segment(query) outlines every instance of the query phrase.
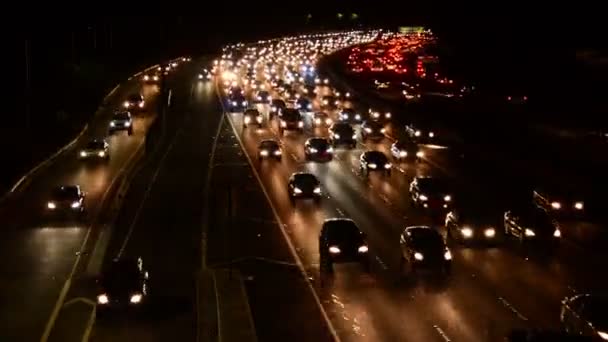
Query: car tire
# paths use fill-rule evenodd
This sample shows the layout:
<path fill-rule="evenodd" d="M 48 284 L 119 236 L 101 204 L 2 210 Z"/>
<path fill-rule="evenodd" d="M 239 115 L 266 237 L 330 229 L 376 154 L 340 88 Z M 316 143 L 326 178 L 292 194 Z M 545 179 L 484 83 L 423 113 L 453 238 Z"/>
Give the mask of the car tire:
<path fill-rule="evenodd" d="M 356 147 L 356 143 L 353 143 L 350 145 L 351 149 L 355 149 Z"/>
<path fill-rule="evenodd" d="M 387 170 L 386 172 L 389 177 L 391 176 L 392 172 L 391 170 Z"/>
<path fill-rule="evenodd" d="M 133 129 L 129 129 L 128 131 L 128 135 L 130 136 L 133 135 Z"/>
<path fill-rule="evenodd" d="M 290 202 L 292 206 L 295 205 L 295 199 L 294 197 L 290 195 L 289 200 L 290 198 Z"/>
<path fill-rule="evenodd" d="M 321 197 L 319 196 L 315 197 L 314 196 L 314 200 L 313 198 L 315 204 L 319 204 L 321 200 Z"/>
<path fill-rule="evenodd" d="M 278 162 L 282 161 L 282 157 L 277 157 L 277 161 L 280 161 Z"/>

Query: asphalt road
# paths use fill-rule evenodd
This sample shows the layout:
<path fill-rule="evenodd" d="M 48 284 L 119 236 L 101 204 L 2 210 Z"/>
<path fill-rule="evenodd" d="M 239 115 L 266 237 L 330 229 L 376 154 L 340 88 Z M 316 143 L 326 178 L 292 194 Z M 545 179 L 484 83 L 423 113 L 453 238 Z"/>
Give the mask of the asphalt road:
<path fill-rule="evenodd" d="M 398 236 L 405 226 L 434 222 L 431 218 L 413 208 L 409 200 L 407 185 L 415 174 L 444 175 L 460 181 L 459 187 L 491 196 L 482 186 L 475 186 L 474 180 L 459 173 L 459 166 L 437 149 L 430 152 L 428 160 L 420 164 L 399 164 L 390 177 L 373 175 L 367 180 L 358 173 L 358 157 L 364 149 L 387 150 L 391 143 L 387 138 L 379 143 L 359 144 L 355 150 L 338 150 L 333 161 L 326 163 L 305 162 L 302 145 L 307 137 L 326 136 L 326 131 L 307 128 L 304 134 L 291 133 L 279 138 L 276 122 L 260 130 L 249 128 L 242 130 L 241 114 L 229 114 L 273 204 L 310 277 L 314 279 L 315 288 L 339 336 L 344 340 L 459 341 L 495 341 L 515 327 L 559 327 L 559 307 L 563 296 L 606 288 L 606 279 L 596 271 L 604 268 L 606 262 L 566 241 L 551 255 L 521 249 L 507 240 L 494 248 L 453 248 L 454 272 L 446 284 L 433 279 L 413 280 L 405 279 L 398 271 Z M 342 216 L 353 218 L 368 236 L 375 259 L 372 274 L 366 274 L 353 265 L 338 266 L 334 279 L 319 280 L 318 263 L 318 233 L 324 219 Z M 297 171 L 313 172 L 320 180 L 328 196 L 317 206 L 311 203 L 298 203 L 295 208 L 289 203 L 286 184 L 290 175 Z M 283 142 L 285 156 L 282 162 L 257 161 L 257 146 L 263 138 L 277 138 Z"/>

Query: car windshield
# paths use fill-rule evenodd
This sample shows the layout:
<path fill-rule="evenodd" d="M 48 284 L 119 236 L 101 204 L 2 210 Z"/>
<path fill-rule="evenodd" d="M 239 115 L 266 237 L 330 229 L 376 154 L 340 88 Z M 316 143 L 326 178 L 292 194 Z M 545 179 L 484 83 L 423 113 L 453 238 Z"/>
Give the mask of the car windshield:
<path fill-rule="evenodd" d="M 91 141 L 86 145 L 86 149 L 96 150 L 97 149 L 104 149 L 105 145 L 103 141 Z"/>
<path fill-rule="evenodd" d="M 408 230 L 412 242 L 415 247 L 420 248 L 435 248 L 443 246 L 443 240 L 440 234 L 432 229 L 428 228 L 417 228 Z"/>
<path fill-rule="evenodd" d="M 139 281 L 139 270 L 135 261 L 118 261 L 112 263 L 108 269 L 104 273 L 102 277 L 102 285 L 107 292 L 114 293 L 120 293 L 133 290 L 137 285 Z"/>
<path fill-rule="evenodd" d="M 129 96 L 128 99 L 130 102 L 134 102 L 141 101 L 141 95 L 137 94 L 133 94 Z"/>
<path fill-rule="evenodd" d="M 342 108 L 342 113 L 345 114 L 351 115 L 356 113 L 355 112 L 354 109 L 350 108 L 344 108 L 343 110 Z"/>
<path fill-rule="evenodd" d="M 385 162 L 387 161 L 387 157 L 381 152 L 377 151 L 370 151 L 372 152 L 367 152 L 365 157 L 368 161 L 381 162 Z"/>
<path fill-rule="evenodd" d="M 297 184 L 313 186 L 318 184 L 318 181 L 314 175 L 310 174 L 298 174 L 294 176 L 294 180 Z"/>
<path fill-rule="evenodd" d="M 402 141 L 398 142 L 397 142 L 395 146 L 400 150 L 406 150 L 417 149 L 418 147 L 418 145 L 413 143 Z"/>
<path fill-rule="evenodd" d="M 282 118 L 289 121 L 297 121 L 301 119 L 300 113 L 296 110 L 292 109 L 287 109 L 283 111 Z"/>
<path fill-rule="evenodd" d="M 282 100 L 275 100 L 277 99 L 273 100 L 272 101 L 273 106 L 280 107 L 284 107 L 286 106 L 284 101 Z"/>
<path fill-rule="evenodd" d="M 419 188 L 422 192 L 437 193 L 443 193 L 448 191 L 449 187 L 446 181 L 441 179 L 433 178 L 422 178 L 418 180 Z"/>
<path fill-rule="evenodd" d="M 54 189 L 53 194 L 53 198 L 57 199 L 58 200 L 64 200 L 76 198 L 78 195 L 78 190 L 76 187 L 72 186 L 64 186 L 66 187 L 61 187 Z"/>
<path fill-rule="evenodd" d="M 260 143 L 260 148 L 263 148 L 270 149 L 278 147 L 278 143 L 275 141 L 269 140 L 265 140 Z"/>
<path fill-rule="evenodd" d="M 350 125 L 346 124 L 337 124 L 332 127 L 332 131 L 336 133 L 343 134 L 353 134 L 354 132 L 353 128 Z"/>
<path fill-rule="evenodd" d="M 249 116 L 256 116 L 260 115 L 259 111 L 258 111 L 255 109 L 247 109 L 244 114 L 244 115 Z"/>
<path fill-rule="evenodd" d="M 358 242 L 362 240 L 361 232 L 355 224 L 355 223 L 349 220 L 337 220 L 335 221 L 329 221 L 325 223 L 325 227 L 326 235 L 329 241 L 341 241 Z"/>
<path fill-rule="evenodd" d="M 125 112 L 114 113 L 114 120 L 120 120 L 122 121 L 131 119 L 129 113 Z"/>
<path fill-rule="evenodd" d="M 374 122 L 366 122 L 364 125 L 364 126 L 373 130 L 379 130 L 383 128 L 383 127 L 380 123 Z"/>
<path fill-rule="evenodd" d="M 321 118 L 319 119 L 327 118 L 328 116 L 327 114 L 322 112 L 317 112 L 319 113 L 315 113 L 315 118 Z"/>
<path fill-rule="evenodd" d="M 318 138 L 320 139 L 310 139 L 309 142 L 310 146 L 311 146 L 317 149 L 326 149 L 329 147 L 329 143 L 326 139 L 322 138 Z"/>
<path fill-rule="evenodd" d="M 258 94 L 258 96 L 264 97 L 269 95 L 269 93 L 265 91 L 260 91 Z"/>
<path fill-rule="evenodd" d="M 525 224 L 534 226 L 536 228 L 542 228 L 544 227 L 549 228 L 553 228 L 553 223 L 551 217 L 543 209 L 537 208 L 528 208 L 521 212 L 521 217 Z"/>

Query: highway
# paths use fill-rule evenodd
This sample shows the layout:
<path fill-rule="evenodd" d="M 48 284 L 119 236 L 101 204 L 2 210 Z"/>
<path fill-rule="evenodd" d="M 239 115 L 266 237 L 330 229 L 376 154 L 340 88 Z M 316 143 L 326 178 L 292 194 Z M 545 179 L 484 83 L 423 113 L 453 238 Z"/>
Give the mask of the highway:
<path fill-rule="evenodd" d="M 291 240 L 307 274 L 312 278 L 317 293 L 338 335 L 344 340 L 467 341 L 496 341 L 513 328 L 522 327 L 559 328 L 560 301 L 565 297 L 579 292 L 590 292 L 606 289 L 606 280 L 594 271 L 605 268 L 605 262 L 565 240 L 554 253 L 548 255 L 519 249 L 516 244 L 506 241 L 495 248 L 453 248 L 454 266 L 453 276 L 445 283 L 432 280 L 418 282 L 403 278 L 398 270 L 399 252 L 399 235 L 404 226 L 433 223 L 432 219 L 413 208 L 409 199 L 407 186 L 412 177 L 417 174 L 445 176 L 458 180 L 460 201 L 467 201 L 469 196 L 500 196 L 487 184 L 475 184 L 475 179 L 463 174 L 450 158 L 437 151 L 428 154 L 430 159 L 420 164 L 398 164 L 391 176 L 371 175 L 368 181 L 358 173 L 358 158 L 361 152 L 368 149 L 387 151 L 392 141 L 385 139 L 379 143 L 358 144 L 355 150 L 338 150 L 330 163 L 305 162 L 303 150 L 304 140 L 314 136 L 327 136 L 327 131 L 310 128 L 309 121 L 303 134 L 289 132 L 283 137 L 279 137 L 276 119 L 263 129 L 242 128 L 241 114 L 233 113 L 229 117 L 278 215 L 279 222 Z M 367 275 L 355 266 L 338 266 L 334 279 L 319 280 L 318 235 L 323 219 L 342 216 L 352 218 L 368 236 L 375 261 L 372 274 Z M 309 171 L 318 177 L 327 195 L 318 207 L 311 203 L 299 203 L 294 208 L 288 199 L 286 183 L 290 175 L 298 171 Z M 282 142 L 285 158 L 280 162 L 257 160 L 257 147 L 261 140 L 274 137 Z M 319 95 L 328 89 L 316 88 Z M 259 109 L 263 112 L 269 110 L 263 106 Z M 475 165 L 482 170 L 485 165 Z"/>

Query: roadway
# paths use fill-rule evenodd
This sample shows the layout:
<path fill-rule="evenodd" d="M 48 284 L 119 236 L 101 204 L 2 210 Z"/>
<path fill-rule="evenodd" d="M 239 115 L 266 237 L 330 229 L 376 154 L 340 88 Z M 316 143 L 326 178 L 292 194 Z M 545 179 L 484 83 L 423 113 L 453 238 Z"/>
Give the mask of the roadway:
<path fill-rule="evenodd" d="M 303 134 L 291 133 L 279 138 L 276 121 L 261 129 L 247 128 L 242 130 L 241 114 L 230 114 L 231 119 L 280 219 L 280 223 L 293 243 L 308 275 L 314 279 L 315 289 L 339 336 L 344 340 L 479 341 L 495 341 L 515 327 L 559 327 L 559 302 L 566 296 L 580 291 L 585 292 L 605 288 L 607 280 L 597 276 L 596 270 L 605 268 L 605 263 L 572 244 L 565 241 L 552 256 L 521 251 L 508 241 L 495 248 L 453 248 L 454 270 L 452 278 L 446 283 L 431 281 L 412 282 L 402 278 L 397 270 L 399 253 L 398 236 L 406 225 L 433 223 L 432 219 L 410 205 L 407 186 L 414 174 L 446 176 L 460 181 L 459 188 L 487 196 L 499 196 L 484 184 L 475 185 L 475 179 L 462 174 L 451 158 L 438 150 L 429 153 L 429 159 L 422 163 L 400 163 L 390 177 L 373 175 L 367 180 L 358 173 L 358 157 L 364 149 L 388 150 L 391 140 L 385 139 L 379 143 L 358 144 L 355 150 L 338 150 L 333 161 L 326 163 L 305 162 L 302 146 L 307 137 L 327 135 L 326 131 L 307 127 Z M 375 259 L 372 274 L 366 274 L 355 267 L 339 266 L 333 280 L 320 282 L 318 266 L 318 233 L 324 219 L 342 216 L 353 218 L 368 236 Z M 310 203 L 298 203 L 294 209 L 289 202 L 286 185 L 290 175 L 297 171 L 313 172 L 320 180 L 327 195 L 318 207 Z M 264 138 L 280 139 L 283 144 L 285 158 L 279 162 L 257 160 L 257 145 Z M 469 193 L 460 191 L 461 200 L 466 201 Z"/>

